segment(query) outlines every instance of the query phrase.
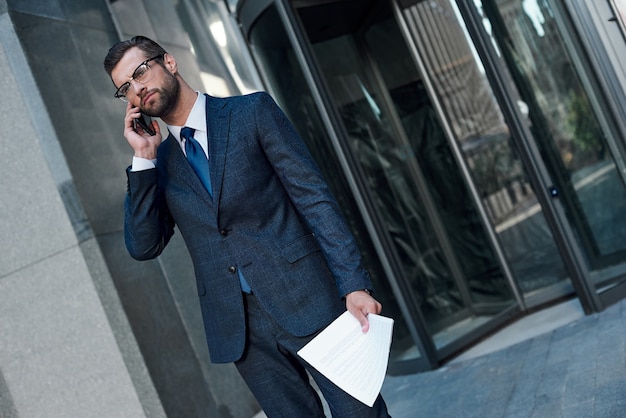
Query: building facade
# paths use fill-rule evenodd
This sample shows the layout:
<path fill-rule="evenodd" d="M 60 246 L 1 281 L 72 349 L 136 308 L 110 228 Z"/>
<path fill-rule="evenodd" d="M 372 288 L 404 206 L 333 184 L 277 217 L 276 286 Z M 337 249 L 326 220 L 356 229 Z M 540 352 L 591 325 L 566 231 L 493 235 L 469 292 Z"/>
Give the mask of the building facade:
<path fill-rule="evenodd" d="M 414 373 L 435 368 L 514 318 L 566 298 L 577 297 L 586 313 L 598 312 L 626 295 L 626 50 L 623 3 L 617 0 L 141 0 L 46 1 L 0 0 L 0 81 L 6 93 L 2 113 L 0 260 L 0 416 L 183 416 L 250 417 L 259 408 L 232 366 L 209 363 L 189 256 L 178 234 L 158 260 L 138 263 L 129 258 L 123 244 L 123 202 L 131 150 L 122 136 L 124 105 L 113 98 L 114 89 L 101 64 L 111 44 L 139 33 L 155 39 L 177 58 L 182 75 L 193 87 L 220 97 L 267 89 L 290 117 L 320 165 L 358 241 L 386 315 L 395 318 L 389 373 Z"/>

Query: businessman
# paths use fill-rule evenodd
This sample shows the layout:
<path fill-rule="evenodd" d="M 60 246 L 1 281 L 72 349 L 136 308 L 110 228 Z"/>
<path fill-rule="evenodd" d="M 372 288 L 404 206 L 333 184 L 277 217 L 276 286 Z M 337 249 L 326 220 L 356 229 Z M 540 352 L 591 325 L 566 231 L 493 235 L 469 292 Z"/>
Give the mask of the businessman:
<path fill-rule="evenodd" d="M 193 261 L 198 293 L 211 360 L 218 363 L 233 362 L 268 417 L 324 417 L 321 401 L 309 383 L 305 370 L 311 374 L 336 417 L 388 417 L 386 406 L 380 395 L 371 409 L 338 388 L 295 354 L 321 330 L 347 309 L 358 319 L 365 333 L 369 327 L 367 314 L 380 312 L 382 307 L 370 294 L 371 282 L 361 260 L 357 246 L 342 217 L 338 207 L 305 145 L 283 113 L 268 94 L 260 93 L 228 98 L 217 98 L 198 93 L 186 83 L 179 72 L 175 58 L 150 39 L 138 36 L 114 45 L 107 54 L 104 65 L 116 88 L 115 96 L 127 102 L 123 134 L 135 153 L 128 171 L 128 190 L 125 203 L 125 242 L 130 255 L 137 260 L 151 259 L 160 255 L 178 226 Z M 144 128 L 136 122 L 141 113 L 162 119 L 169 131 L 165 140 L 156 121 Z"/>

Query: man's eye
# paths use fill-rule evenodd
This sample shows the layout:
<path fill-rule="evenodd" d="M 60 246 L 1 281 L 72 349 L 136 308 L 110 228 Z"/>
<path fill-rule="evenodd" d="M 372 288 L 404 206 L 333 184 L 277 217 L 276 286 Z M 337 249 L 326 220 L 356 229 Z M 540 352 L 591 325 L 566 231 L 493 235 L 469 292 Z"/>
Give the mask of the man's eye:
<path fill-rule="evenodd" d="M 126 95 L 129 89 L 130 86 L 131 85 L 127 82 L 120 87 L 119 92 L 120 94 L 125 95 Z"/>
<path fill-rule="evenodd" d="M 136 81 L 141 81 L 141 78 L 146 74 L 148 69 L 147 65 L 143 65 L 137 69 L 133 77 L 133 79 L 138 80 Z"/>

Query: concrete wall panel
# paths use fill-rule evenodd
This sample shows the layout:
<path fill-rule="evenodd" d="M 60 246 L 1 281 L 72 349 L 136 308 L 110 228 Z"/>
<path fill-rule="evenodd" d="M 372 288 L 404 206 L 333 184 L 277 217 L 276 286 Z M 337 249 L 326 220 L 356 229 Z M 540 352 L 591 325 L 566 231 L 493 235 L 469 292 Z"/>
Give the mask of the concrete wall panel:
<path fill-rule="evenodd" d="M 26 106 L 21 95 L 29 93 L 20 91 L 7 57 L 5 47 L 0 43 L 0 88 L 5 96 L 12 99 L 0 101 L 0 185 L 0 194 L 2 201 L 0 205 L 0 219 L 7 220 L 0 223 L 0 277 L 29 265 L 37 260 L 45 258 L 76 244 L 76 238 L 72 230 L 66 213 L 42 151 Z M 10 24 L 5 15 L 0 17 L 0 25 L 5 26 Z"/>
<path fill-rule="evenodd" d="M 7 99 L 0 106 L 0 203 L 0 324 L 0 417 L 68 416 L 95 417 L 165 415 L 112 284 L 111 278 L 93 237 L 50 118 L 9 15 L 0 14 L 0 85 Z M 55 61 L 48 61 L 47 66 L 54 66 Z"/>
<path fill-rule="evenodd" d="M 142 407 L 127 371 L 79 250 L 73 247 L 33 264 L 0 280 L 0 317 L 9 319 L 0 321 L 0 334 L 2 338 L 0 348 L 0 366 L 19 416 L 80 417 L 145 416 Z"/>

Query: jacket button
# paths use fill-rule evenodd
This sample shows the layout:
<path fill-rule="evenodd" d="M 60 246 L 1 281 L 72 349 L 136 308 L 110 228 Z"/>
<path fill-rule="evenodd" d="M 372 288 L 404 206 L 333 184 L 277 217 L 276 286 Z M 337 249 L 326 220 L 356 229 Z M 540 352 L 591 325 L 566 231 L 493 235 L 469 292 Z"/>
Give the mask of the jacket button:
<path fill-rule="evenodd" d="M 220 229 L 220 234 L 225 237 L 225 235 L 226 237 L 228 233 L 227 230 L 223 229 L 221 231 Z"/>
<path fill-rule="evenodd" d="M 235 266 L 230 266 L 228 269 L 229 272 L 233 274 L 236 273 L 237 270 Z"/>

